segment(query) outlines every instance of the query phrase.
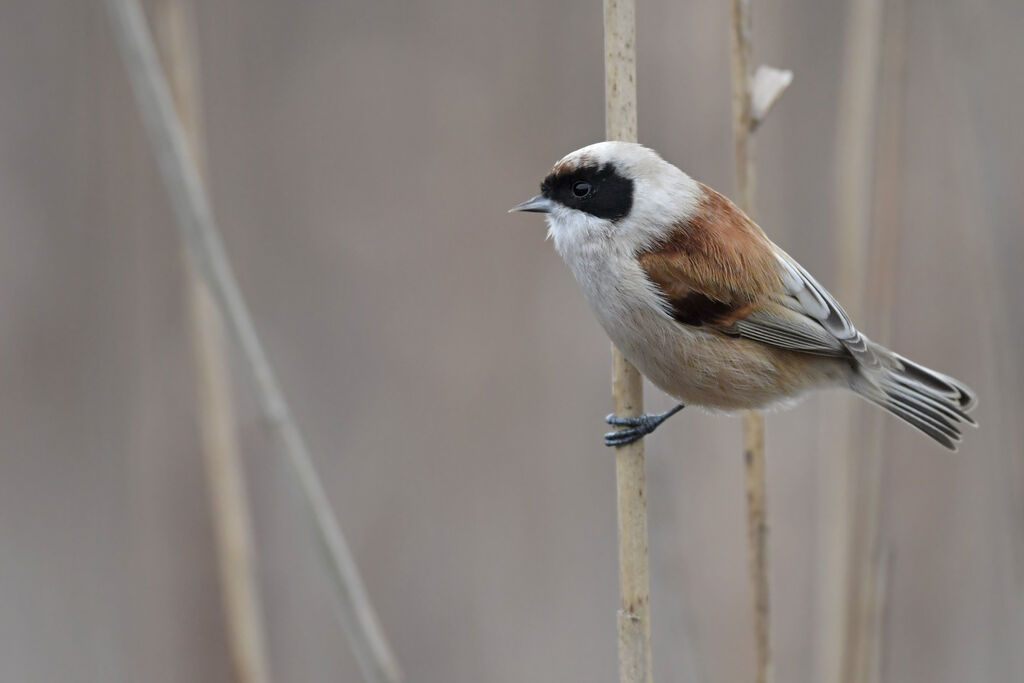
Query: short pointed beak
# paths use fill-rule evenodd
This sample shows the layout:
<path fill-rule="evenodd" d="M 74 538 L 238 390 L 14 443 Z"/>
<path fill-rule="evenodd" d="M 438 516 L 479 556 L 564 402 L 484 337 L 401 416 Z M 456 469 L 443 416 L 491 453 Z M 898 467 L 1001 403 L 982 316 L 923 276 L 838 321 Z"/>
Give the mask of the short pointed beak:
<path fill-rule="evenodd" d="M 521 203 L 509 210 L 509 213 L 518 212 L 531 212 L 550 213 L 554 207 L 554 202 L 543 195 L 537 195 L 528 200 Z"/>

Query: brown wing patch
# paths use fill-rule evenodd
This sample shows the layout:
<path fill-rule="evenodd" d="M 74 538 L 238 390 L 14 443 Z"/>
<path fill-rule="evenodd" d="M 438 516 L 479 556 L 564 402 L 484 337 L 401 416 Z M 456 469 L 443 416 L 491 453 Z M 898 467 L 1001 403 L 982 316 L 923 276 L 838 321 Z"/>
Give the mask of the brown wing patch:
<path fill-rule="evenodd" d="M 649 278 L 663 293 L 674 318 L 683 324 L 725 326 L 747 315 L 759 299 L 783 291 L 776 259 L 766 235 L 743 212 L 725 197 L 701 184 L 704 197 L 693 217 L 677 226 L 654 248 L 638 254 L 638 260 Z"/>
<path fill-rule="evenodd" d="M 668 299 L 672 317 L 678 322 L 694 326 L 726 326 L 743 317 L 749 312 L 750 304 L 738 306 L 731 303 L 717 301 L 698 291 L 693 291 L 682 297 Z"/>

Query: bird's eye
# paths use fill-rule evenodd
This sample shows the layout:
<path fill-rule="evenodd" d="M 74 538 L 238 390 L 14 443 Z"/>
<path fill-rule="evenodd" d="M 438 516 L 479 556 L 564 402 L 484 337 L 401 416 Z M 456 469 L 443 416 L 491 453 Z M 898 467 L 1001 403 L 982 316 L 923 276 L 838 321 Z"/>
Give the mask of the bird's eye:
<path fill-rule="evenodd" d="M 575 197 L 580 198 L 584 198 L 590 194 L 592 190 L 592 186 L 589 182 L 583 181 L 578 181 L 572 185 L 572 191 Z"/>

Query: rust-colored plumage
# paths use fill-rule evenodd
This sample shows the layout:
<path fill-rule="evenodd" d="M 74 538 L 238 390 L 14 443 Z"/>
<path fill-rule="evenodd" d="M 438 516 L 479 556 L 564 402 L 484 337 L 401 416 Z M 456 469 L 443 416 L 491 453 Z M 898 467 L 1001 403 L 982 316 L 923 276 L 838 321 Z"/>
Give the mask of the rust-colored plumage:
<path fill-rule="evenodd" d="M 683 324 L 726 326 L 746 315 L 756 307 L 758 302 L 783 291 L 777 258 L 762 230 L 728 199 L 708 187 L 701 185 L 704 194 L 696 212 L 689 220 L 679 223 L 658 246 L 637 255 L 638 261 L 648 277 L 663 293 L 674 318 Z"/>

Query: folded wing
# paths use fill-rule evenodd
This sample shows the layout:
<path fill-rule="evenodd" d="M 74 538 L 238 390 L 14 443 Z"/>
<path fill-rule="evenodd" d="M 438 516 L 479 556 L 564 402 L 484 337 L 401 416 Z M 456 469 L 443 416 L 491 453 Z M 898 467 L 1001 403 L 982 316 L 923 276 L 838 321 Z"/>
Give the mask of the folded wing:
<path fill-rule="evenodd" d="M 958 380 L 915 363 L 875 343 L 860 333 L 833 296 L 793 259 L 772 243 L 748 217 L 724 197 L 705 187 L 707 198 L 694 217 L 671 232 L 664 241 L 636 256 L 669 315 L 680 324 L 707 328 L 728 336 L 741 337 L 796 352 L 849 359 L 856 371 L 851 376 L 851 388 L 863 397 L 903 419 L 953 451 L 961 438 L 960 423 L 976 424 L 967 413 L 977 404 L 974 393 Z"/>

